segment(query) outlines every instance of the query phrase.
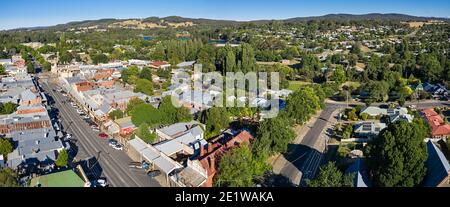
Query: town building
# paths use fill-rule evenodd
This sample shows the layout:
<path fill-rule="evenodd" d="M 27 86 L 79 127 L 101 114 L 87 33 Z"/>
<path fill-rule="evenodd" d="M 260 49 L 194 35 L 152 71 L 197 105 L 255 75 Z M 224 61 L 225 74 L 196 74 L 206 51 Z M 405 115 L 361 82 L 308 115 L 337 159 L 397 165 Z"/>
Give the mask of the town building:
<path fill-rule="evenodd" d="M 432 138 L 448 138 L 450 135 L 450 125 L 445 123 L 444 119 L 432 108 L 428 108 L 430 109 L 425 109 L 421 111 L 421 113 L 428 123 L 431 128 L 431 134 Z"/>
<path fill-rule="evenodd" d="M 423 183 L 425 187 L 450 187 L 450 164 L 441 151 L 430 139 L 427 143 L 427 152 L 428 156 L 425 164 L 427 169 L 425 177 Z"/>

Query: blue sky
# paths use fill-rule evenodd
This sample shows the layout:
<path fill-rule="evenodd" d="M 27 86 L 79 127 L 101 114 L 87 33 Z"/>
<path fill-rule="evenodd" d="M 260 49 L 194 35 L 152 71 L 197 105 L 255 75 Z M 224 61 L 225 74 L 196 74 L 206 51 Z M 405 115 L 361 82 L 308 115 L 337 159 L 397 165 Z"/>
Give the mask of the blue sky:
<path fill-rule="evenodd" d="M 354 14 L 377 13 L 400 13 L 421 16 L 450 17 L 450 0 L 376 0 L 371 1 L 359 0 L 275 0 L 271 1 L 259 0 L 223 0 L 219 1 L 213 0 L 140 0 L 7 0 L 1 3 L 0 18 L 0 29 L 8 29 L 21 27 L 46 26 L 73 21 L 106 18 L 142 18 L 152 16 L 164 17 L 174 15 L 187 17 L 238 20 L 281 19 L 295 17 L 316 16 L 334 13 L 349 13 Z"/>

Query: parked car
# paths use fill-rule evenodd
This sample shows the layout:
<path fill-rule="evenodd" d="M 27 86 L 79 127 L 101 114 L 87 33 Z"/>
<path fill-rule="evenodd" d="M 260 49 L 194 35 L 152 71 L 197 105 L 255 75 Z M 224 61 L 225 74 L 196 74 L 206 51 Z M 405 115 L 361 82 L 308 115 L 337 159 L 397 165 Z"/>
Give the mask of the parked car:
<path fill-rule="evenodd" d="M 84 112 L 82 110 L 78 109 L 77 108 L 77 113 L 80 114 L 84 114 Z"/>
<path fill-rule="evenodd" d="M 108 134 L 104 133 L 100 133 L 98 136 L 101 138 L 105 139 L 109 137 Z"/>
<path fill-rule="evenodd" d="M 90 116 L 89 115 L 85 115 L 84 114 L 83 119 L 90 119 Z"/>
<path fill-rule="evenodd" d="M 118 141 L 114 139 L 109 139 L 108 142 L 109 146 L 114 146 L 118 144 Z"/>
<path fill-rule="evenodd" d="M 150 171 L 147 175 L 152 178 L 154 178 L 162 174 L 161 173 L 159 170 L 152 170 L 154 171 Z"/>
<path fill-rule="evenodd" d="M 121 151 L 123 150 L 123 146 L 120 144 L 115 144 L 117 145 L 113 145 L 112 148 L 116 150 Z"/>
<path fill-rule="evenodd" d="M 143 164 L 139 162 L 130 162 L 129 165 L 130 168 L 134 168 L 141 169 L 143 168 Z"/>
<path fill-rule="evenodd" d="M 65 137 L 68 139 L 72 138 L 72 135 L 68 133 L 67 133 Z"/>
<path fill-rule="evenodd" d="M 108 185 L 106 179 L 102 178 L 95 180 L 91 182 L 91 187 L 107 187 Z"/>

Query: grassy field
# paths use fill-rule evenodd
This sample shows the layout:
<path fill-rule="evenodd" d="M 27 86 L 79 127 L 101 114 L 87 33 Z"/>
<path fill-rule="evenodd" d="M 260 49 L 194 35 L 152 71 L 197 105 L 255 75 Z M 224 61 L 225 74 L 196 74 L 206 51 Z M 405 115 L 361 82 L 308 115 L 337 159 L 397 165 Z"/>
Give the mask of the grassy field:
<path fill-rule="evenodd" d="M 360 87 L 361 83 L 359 82 L 354 82 L 348 81 L 346 82 L 342 85 L 349 86 L 353 86 L 354 89 L 355 87 L 355 89 L 359 87 Z"/>
<path fill-rule="evenodd" d="M 304 85 L 308 85 L 312 83 L 309 82 L 299 81 L 289 81 L 289 85 L 288 89 L 291 90 L 295 91 L 296 90 L 300 88 L 300 87 Z"/>

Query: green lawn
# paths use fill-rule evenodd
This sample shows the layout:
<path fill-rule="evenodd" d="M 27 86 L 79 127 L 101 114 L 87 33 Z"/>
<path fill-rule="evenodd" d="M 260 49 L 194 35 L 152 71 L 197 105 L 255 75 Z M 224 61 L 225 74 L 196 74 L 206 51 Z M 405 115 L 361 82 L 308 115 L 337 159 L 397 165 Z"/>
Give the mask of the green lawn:
<path fill-rule="evenodd" d="M 312 84 L 310 82 L 300 81 L 289 81 L 289 85 L 288 89 L 291 90 L 296 91 L 294 90 L 298 90 L 301 86 L 306 85 Z"/>

